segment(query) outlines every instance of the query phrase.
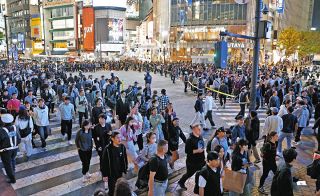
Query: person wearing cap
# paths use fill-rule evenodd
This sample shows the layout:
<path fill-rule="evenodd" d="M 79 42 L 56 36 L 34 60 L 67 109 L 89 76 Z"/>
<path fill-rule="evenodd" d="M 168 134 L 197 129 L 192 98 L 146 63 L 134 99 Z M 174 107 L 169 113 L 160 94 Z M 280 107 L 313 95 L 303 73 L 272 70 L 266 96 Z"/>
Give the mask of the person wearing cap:
<path fill-rule="evenodd" d="M 48 135 L 49 117 L 49 110 L 47 106 L 45 104 L 43 99 L 39 99 L 38 101 L 38 105 L 36 108 L 35 107 L 33 112 L 34 114 L 35 124 L 36 124 L 38 132 L 39 133 L 42 145 L 42 149 L 46 147 L 46 141 L 45 141 Z"/>
<path fill-rule="evenodd" d="M 21 105 L 19 111 L 19 113 L 15 121 L 16 128 L 18 129 L 21 137 L 21 143 L 19 144 L 19 148 L 20 152 L 23 152 L 28 161 L 29 158 L 32 154 L 33 153 L 32 144 L 31 139 L 32 141 L 32 132 L 34 128 L 33 122 L 32 118 L 28 115 L 28 111 L 27 111 L 25 106 Z"/>
<path fill-rule="evenodd" d="M 298 128 L 295 137 L 295 141 L 294 141 L 296 145 L 300 144 L 300 138 L 302 130 L 307 127 L 309 119 L 309 109 L 308 111 L 307 106 L 305 102 L 306 101 L 299 101 L 297 105 L 297 108 L 292 114 L 296 116 L 298 120 Z"/>
<path fill-rule="evenodd" d="M 186 143 L 186 138 L 182 130 L 179 125 L 179 118 L 176 117 L 172 118 L 171 114 L 168 119 L 168 143 L 169 149 L 168 154 L 172 155 L 171 160 L 169 163 L 169 167 L 170 166 L 172 170 L 174 167 L 174 162 L 179 159 L 178 149 L 179 145 L 179 137 L 181 138 L 184 143 Z"/>
<path fill-rule="evenodd" d="M 166 94 L 166 89 L 162 89 L 161 92 L 161 97 L 160 95 L 158 102 L 159 100 L 159 103 L 160 111 L 164 111 L 167 106 L 168 105 L 170 101 L 169 102 L 169 98 Z"/>
<path fill-rule="evenodd" d="M 14 93 L 13 92 L 12 97 L 8 102 L 7 105 L 8 112 L 11 113 L 15 118 L 18 113 L 19 111 L 19 108 L 21 104 L 20 100 L 17 99 L 17 95 L 18 94 Z"/>
<path fill-rule="evenodd" d="M 278 116 L 278 108 L 274 107 L 271 108 L 271 113 L 272 115 L 267 117 L 265 120 L 265 123 L 262 131 L 262 135 L 265 139 L 266 142 L 266 136 L 267 136 L 273 131 L 274 131 L 279 134 L 280 134 L 280 132 L 283 128 L 283 122 L 282 118 Z"/>
<path fill-rule="evenodd" d="M 72 132 L 72 119 L 76 118 L 75 117 L 75 112 L 74 107 L 72 103 L 70 103 L 70 97 L 66 97 L 64 100 L 64 102 L 59 105 L 59 108 L 61 116 L 61 131 L 64 141 L 67 137 L 69 145 L 70 144 L 72 144 L 71 140 Z"/>
<path fill-rule="evenodd" d="M 231 138 L 233 146 L 237 141 L 237 140 L 242 139 L 246 139 L 245 128 L 244 121 L 244 117 L 241 115 L 239 115 L 235 118 L 237 122 L 237 124 L 233 127 L 232 132 L 232 138 Z"/>
<path fill-rule="evenodd" d="M 21 139 L 20 135 L 15 125 L 13 125 L 14 117 L 10 114 L 2 114 L 1 116 L 1 120 L 3 124 L 3 125 L 0 129 L 0 154 L 2 162 L 3 165 L 6 172 L 7 177 L 9 178 L 7 182 L 11 183 L 15 183 L 16 182 L 15 175 L 15 163 L 16 163 L 15 159 L 17 154 L 18 144 L 20 143 Z"/>
<path fill-rule="evenodd" d="M 187 188 L 185 185 L 186 180 L 191 177 L 199 170 L 205 165 L 205 143 L 203 138 L 201 135 L 201 128 L 200 124 L 193 124 L 192 127 L 192 132 L 189 137 L 186 141 L 185 148 L 185 153 L 187 154 L 186 163 L 186 172 L 181 178 L 178 182 L 179 185 L 182 189 L 187 190 Z"/>
<path fill-rule="evenodd" d="M 229 148 L 228 141 L 226 135 L 226 131 L 224 127 L 219 127 L 216 131 L 211 137 L 208 141 L 209 143 L 211 140 L 210 149 L 208 150 L 213 151 L 213 148 L 214 150 L 216 146 L 221 145 L 223 147 L 225 154 L 225 156 L 227 156 L 227 152 Z"/>

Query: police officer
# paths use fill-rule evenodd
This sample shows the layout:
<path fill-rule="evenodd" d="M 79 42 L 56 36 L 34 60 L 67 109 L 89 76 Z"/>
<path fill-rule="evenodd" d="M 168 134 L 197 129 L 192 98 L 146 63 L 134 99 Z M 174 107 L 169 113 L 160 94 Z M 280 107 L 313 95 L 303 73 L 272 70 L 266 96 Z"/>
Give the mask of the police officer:
<path fill-rule="evenodd" d="M 14 117 L 10 114 L 5 114 L 1 115 L 1 120 L 3 124 L 3 125 L 0 129 L 0 153 L 1 159 L 8 177 L 8 183 L 14 183 L 16 182 L 15 175 L 15 159 L 17 154 L 18 144 L 20 143 L 21 139 L 21 138 L 17 130 L 15 125 L 13 125 Z"/>

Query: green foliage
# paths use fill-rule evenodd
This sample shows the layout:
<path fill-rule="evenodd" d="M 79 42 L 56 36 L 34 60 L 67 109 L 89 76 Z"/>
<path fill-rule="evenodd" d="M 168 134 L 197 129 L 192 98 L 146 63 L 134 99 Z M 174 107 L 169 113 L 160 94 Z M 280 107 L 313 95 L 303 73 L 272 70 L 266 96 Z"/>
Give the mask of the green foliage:
<path fill-rule="evenodd" d="M 301 40 L 301 33 L 294 28 L 290 27 L 286 29 L 285 29 L 280 33 L 278 42 L 280 46 L 281 44 L 285 50 L 285 54 L 287 58 L 288 57 L 295 53 L 299 46 L 300 46 Z"/>

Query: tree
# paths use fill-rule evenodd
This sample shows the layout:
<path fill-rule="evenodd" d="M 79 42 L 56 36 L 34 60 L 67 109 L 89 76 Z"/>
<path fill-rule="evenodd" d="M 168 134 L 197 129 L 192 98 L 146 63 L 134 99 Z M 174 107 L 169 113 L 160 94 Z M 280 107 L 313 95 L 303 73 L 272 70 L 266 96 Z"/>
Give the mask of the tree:
<path fill-rule="evenodd" d="M 294 28 L 293 27 L 289 27 L 280 32 L 279 38 L 278 40 L 278 44 L 283 46 L 285 50 L 285 56 L 288 57 L 295 53 L 299 47 L 301 43 L 301 33 Z"/>
<path fill-rule="evenodd" d="M 312 54 L 316 54 L 320 53 L 320 32 L 310 31 L 300 32 L 300 43 L 299 52 L 299 56 L 304 57 L 308 56 Z"/>

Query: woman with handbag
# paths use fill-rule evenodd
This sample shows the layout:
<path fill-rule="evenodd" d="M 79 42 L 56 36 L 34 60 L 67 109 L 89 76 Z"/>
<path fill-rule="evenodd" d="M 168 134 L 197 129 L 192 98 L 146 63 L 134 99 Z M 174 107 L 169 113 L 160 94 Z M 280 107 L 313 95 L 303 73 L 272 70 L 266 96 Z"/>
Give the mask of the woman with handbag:
<path fill-rule="evenodd" d="M 249 169 L 248 169 L 250 165 L 248 154 L 248 141 L 244 139 L 240 139 L 236 144 L 235 148 L 232 154 L 232 160 L 231 167 L 232 171 L 235 171 L 247 175 L 242 193 L 239 193 L 231 191 L 229 192 L 229 196 L 250 196 L 251 194 L 251 188 L 249 176 Z"/>
<path fill-rule="evenodd" d="M 222 145 L 217 145 L 216 147 L 215 145 L 214 152 L 218 153 L 220 160 L 220 179 L 221 193 L 223 193 L 223 183 L 222 179 L 224 176 L 224 169 L 229 168 L 230 166 L 230 157 L 228 153 L 224 151 L 224 149 Z M 227 154 L 225 157 L 225 153 Z"/>
<path fill-rule="evenodd" d="M 16 128 L 18 129 L 21 137 L 21 143 L 19 144 L 19 148 L 20 152 L 23 152 L 27 160 L 29 159 L 33 152 L 32 141 L 31 143 L 32 137 L 32 131 L 34 127 L 32 118 L 28 115 L 28 111 L 27 111 L 25 106 L 20 106 L 18 115 L 15 121 Z"/>

